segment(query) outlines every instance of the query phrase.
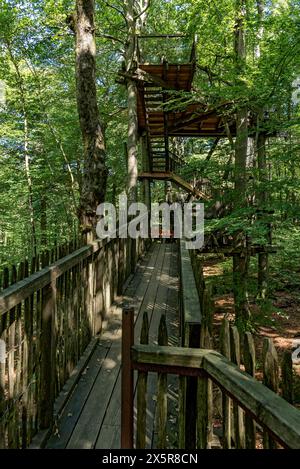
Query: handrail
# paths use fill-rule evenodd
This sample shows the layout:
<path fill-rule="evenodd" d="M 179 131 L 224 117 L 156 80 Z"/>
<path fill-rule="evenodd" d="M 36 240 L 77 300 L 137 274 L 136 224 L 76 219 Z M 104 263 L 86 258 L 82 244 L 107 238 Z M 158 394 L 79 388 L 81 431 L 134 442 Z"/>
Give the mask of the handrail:
<path fill-rule="evenodd" d="M 179 240 L 180 268 L 181 298 L 181 318 L 182 346 L 192 346 L 199 347 L 200 343 L 200 330 L 202 319 L 201 308 L 193 271 L 189 252 L 185 246 L 185 240 Z"/>
<path fill-rule="evenodd" d="M 138 257 L 145 249 L 144 239 L 123 239 L 120 232 L 124 225 L 109 237 L 82 247 L 41 270 L 30 275 L 7 288 L 0 293 L 1 338 L 6 344 L 5 363 L 0 363 L 0 447 L 25 447 L 29 445 L 38 428 L 46 431 L 45 435 L 52 429 L 54 402 L 92 338 L 98 336 L 103 324 L 103 318 L 108 316 L 112 303 L 122 292 L 124 284 L 136 266 Z M 29 271 L 21 266 L 19 279 Z M 12 434 L 12 424 L 19 428 L 20 432 Z M 9 440 L 5 437 L 6 433 L 14 436 Z"/>
<path fill-rule="evenodd" d="M 300 449 L 300 411 L 265 386 L 243 371 L 219 353 L 212 350 L 175 347 L 166 346 L 134 345 L 131 349 L 132 369 L 143 371 L 150 371 L 188 376 L 209 377 L 249 414 L 269 432 L 284 447 L 292 449 Z"/>
<path fill-rule="evenodd" d="M 4 290 L 0 294 L 0 317 L 23 301 L 30 297 L 35 291 L 43 288 L 62 275 L 68 270 L 74 267 L 84 260 L 100 251 L 107 244 L 114 238 L 104 238 L 106 239 L 99 240 L 80 248 L 50 265 L 29 276 L 22 280 L 17 282 Z M 124 226 L 117 228 L 116 234 L 121 232 Z"/>
<path fill-rule="evenodd" d="M 8 311 L 19 304 L 19 303 L 28 298 L 36 291 L 46 286 L 59 277 L 68 270 L 77 265 L 82 261 L 94 253 L 96 253 L 109 242 L 109 239 L 105 239 L 100 242 L 96 242 L 92 244 L 87 245 L 60 259 L 54 263 L 29 276 L 23 280 L 17 282 L 4 290 L 0 294 L 0 317 Z"/>

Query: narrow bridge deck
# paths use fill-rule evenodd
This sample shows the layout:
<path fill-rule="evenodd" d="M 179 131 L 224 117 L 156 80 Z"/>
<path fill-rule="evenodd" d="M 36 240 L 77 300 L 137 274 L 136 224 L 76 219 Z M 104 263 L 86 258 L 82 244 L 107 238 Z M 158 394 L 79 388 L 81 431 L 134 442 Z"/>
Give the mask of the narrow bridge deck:
<path fill-rule="evenodd" d="M 113 307 L 105 328 L 87 366 L 84 371 L 56 426 L 55 431 L 48 441 L 47 448 L 89 449 L 94 448 L 120 448 L 121 402 L 121 375 L 120 371 L 121 355 L 121 301 Z M 178 345 L 178 292 L 179 288 L 178 273 L 178 248 L 176 243 L 154 243 L 139 263 L 138 268 L 124 291 L 123 302 L 134 306 L 136 312 L 135 333 L 135 342 L 139 341 L 143 312 L 148 311 L 150 326 L 149 343 L 155 343 L 161 314 L 166 313 L 170 345 Z M 147 416 L 147 447 L 155 447 L 155 401 L 156 375 L 150 374 L 148 380 L 148 406 L 149 412 Z M 170 404 L 174 409 L 175 415 L 176 399 L 176 383 L 171 381 L 169 386 L 170 392 Z"/>

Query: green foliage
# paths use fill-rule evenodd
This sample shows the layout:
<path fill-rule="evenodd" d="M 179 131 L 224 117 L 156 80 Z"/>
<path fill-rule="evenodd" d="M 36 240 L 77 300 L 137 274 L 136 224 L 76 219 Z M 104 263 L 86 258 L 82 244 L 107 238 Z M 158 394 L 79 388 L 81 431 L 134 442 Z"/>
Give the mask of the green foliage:
<path fill-rule="evenodd" d="M 82 170 L 82 156 L 81 139 L 77 116 L 74 65 L 74 36 L 66 24 L 66 17 L 73 11 L 75 2 L 70 0 L 0 0 L 0 78 L 6 87 L 6 104 L 0 104 L 0 264 L 16 261 L 34 251 L 29 205 L 28 179 L 25 168 L 24 115 L 28 120 L 28 151 L 32 184 L 32 196 L 37 248 L 42 248 L 44 233 L 49 245 L 69 238 L 77 227 L 76 207 L 79 199 Z M 249 126 L 255 141 L 258 129 L 255 117 L 258 110 L 265 109 L 269 118 L 259 125 L 269 136 L 267 143 L 268 172 L 266 182 L 260 182 L 256 161 L 247 168 L 247 194 L 249 199 L 265 191 L 271 195 L 266 209 L 274 210 L 273 222 L 276 228 L 283 221 L 290 224 L 299 222 L 299 193 L 300 181 L 299 152 L 300 146 L 299 107 L 292 102 L 292 83 L 300 73 L 299 50 L 300 5 L 297 1 L 268 2 L 263 21 L 264 35 L 260 37 L 260 24 L 255 1 L 247 2 L 246 28 L 247 36 L 247 62 L 244 71 L 237 76 L 233 40 L 236 21 L 235 3 L 230 0 L 213 1 L 193 0 L 151 0 L 145 34 L 187 34 L 186 39 L 152 40 L 140 40 L 141 49 L 146 57 L 160 60 L 162 56 L 175 61 L 186 61 L 192 41 L 197 35 L 197 67 L 192 93 L 174 93 L 168 107 L 183 109 L 187 104 L 200 103 L 207 109 L 217 105 L 223 120 L 234 120 L 236 110 L 246 105 L 254 117 Z M 97 87 L 102 123 L 105 130 L 109 172 L 107 199 L 112 201 L 126 186 L 126 164 L 124 144 L 127 132 L 126 89 L 115 82 L 123 59 L 127 28 L 122 11 L 125 2 L 116 0 L 112 7 L 104 0 L 96 0 L 97 48 Z M 209 180 L 213 200 L 205 206 L 208 211 L 217 200 L 231 208 L 235 200 L 233 172 L 234 150 L 227 138 L 221 139 L 208 162 L 207 156 L 215 139 L 188 139 L 184 140 L 184 155 L 186 163 L 180 173 L 189 181 L 205 178 Z M 206 223 L 207 230 L 226 230 L 230 235 L 242 229 L 257 243 L 264 242 L 266 237 L 265 216 L 263 223 L 255 218 L 255 204 L 250 203 L 246 209 L 232 211 L 222 218 L 212 219 Z M 163 187 L 158 185 L 152 191 L 157 201 L 162 197 Z M 286 240 L 281 238 L 280 243 L 286 245 Z M 46 200 L 46 212 L 42 204 Z M 256 50 L 259 41 L 259 55 Z M 43 226 L 45 215 L 47 223 Z"/>

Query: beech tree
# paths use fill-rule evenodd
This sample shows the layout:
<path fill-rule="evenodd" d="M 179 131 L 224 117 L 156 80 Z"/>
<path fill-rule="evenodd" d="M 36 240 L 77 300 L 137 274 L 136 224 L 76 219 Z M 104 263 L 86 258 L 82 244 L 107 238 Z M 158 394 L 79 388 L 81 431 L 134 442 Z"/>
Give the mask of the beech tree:
<path fill-rule="evenodd" d="M 79 215 L 82 231 L 89 233 L 96 227 L 96 209 L 99 204 L 104 201 L 106 192 L 107 171 L 106 164 L 106 154 L 104 136 L 100 121 L 97 99 L 96 82 L 96 53 L 95 30 L 95 4 L 94 0 L 76 0 L 76 12 L 73 16 L 76 39 L 76 73 L 77 95 L 77 104 L 81 130 L 82 134 L 84 155 L 82 184 L 79 211 Z"/>

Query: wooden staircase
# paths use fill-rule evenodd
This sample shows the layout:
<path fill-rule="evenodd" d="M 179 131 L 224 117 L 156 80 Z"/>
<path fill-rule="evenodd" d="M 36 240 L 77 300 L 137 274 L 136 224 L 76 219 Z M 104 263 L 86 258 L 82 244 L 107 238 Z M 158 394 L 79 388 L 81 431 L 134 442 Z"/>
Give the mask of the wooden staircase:
<path fill-rule="evenodd" d="M 144 78 L 140 84 L 139 93 L 138 109 L 140 126 L 141 131 L 145 132 L 147 136 L 148 156 L 148 163 L 139 177 L 144 179 L 159 180 L 167 180 L 173 182 L 179 187 L 201 199 L 207 200 L 208 197 L 202 192 L 197 190 L 190 184 L 181 177 L 176 174 L 178 169 L 184 162 L 183 158 L 170 149 L 169 134 L 171 131 L 171 136 L 176 137 L 172 131 L 174 127 L 174 117 L 179 113 L 172 111 L 168 111 L 165 106 L 170 96 L 170 90 L 190 91 L 195 68 L 194 58 L 192 58 L 191 63 L 180 65 L 170 64 L 165 60 L 160 64 L 140 64 L 140 68 L 144 74 Z"/>
<path fill-rule="evenodd" d="M 193 187 L 192 185 L 176 174 L 170 171 L 154 171 L 150 172 L 144 172 L 140 173 L 139 178 L 142 179 L 153 179 L 157 180 L 170 181 L 174 183 L 179 187 L 194 195 L 197 198 L 204 200 L 209 200 L 209 197 L 207 195 Z"/>

